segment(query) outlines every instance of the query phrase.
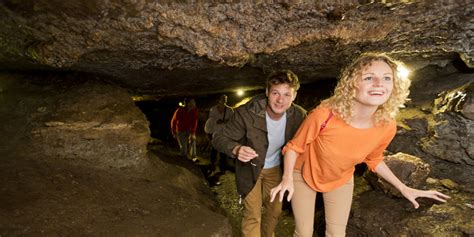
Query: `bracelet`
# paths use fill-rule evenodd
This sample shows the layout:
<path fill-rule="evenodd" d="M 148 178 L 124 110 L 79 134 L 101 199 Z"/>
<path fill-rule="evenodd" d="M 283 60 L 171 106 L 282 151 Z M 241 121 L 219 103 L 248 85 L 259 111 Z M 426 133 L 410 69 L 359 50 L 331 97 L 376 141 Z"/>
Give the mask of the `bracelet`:
<path fill-rule="evenodd" d="M 235 152 L 236 154 L 235 153 L 234 158 L 238 158 L 239 152 L 242 146 L 243 145 L 238 145 L 238 148 L 234 150 L 237 152 Z"/>

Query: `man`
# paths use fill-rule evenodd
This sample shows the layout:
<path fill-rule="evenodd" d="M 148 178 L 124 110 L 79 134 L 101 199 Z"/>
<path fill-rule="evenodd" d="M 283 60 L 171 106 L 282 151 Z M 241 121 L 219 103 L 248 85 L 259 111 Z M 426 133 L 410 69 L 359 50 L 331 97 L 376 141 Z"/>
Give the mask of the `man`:
<path fill-rule="evenodd" d="M 292 71 L 282 71 L 271 75 L 267 80 L 266 91 L 265 95 L 256 96 L 252 100 L 236 109 L 233 117 L 224 127 L 222 131 L 214 134 L 212 142 L 216 149 L 232 157 L 237 158 L 236 165 L 236 180 L 238 193 L 244 200 L 244 213 L 242 221 L 242 236 L 274 236 L 274 232 L 282 206 L 282 202 L 270 202 L 270 190 L 281 182 L 282 174 L 281 148 L 291 139 L 306 116 L 306 111 L 293 103 L 300 85 L 297 77 Z M 262 205 L 265 209 L 262 217 Z"/>
<path fill-rule="evenodd" d="M 217 104 L 210 109 L 209 117 L 205 124 L 204 131 L 212 137 L 212 134 L 222 130 L 226 122 L 230 120 L 234 113 L 233 109 L 227 105 L 227 95 L 221 95 Z M 229 168 L 227 162 L 227 156 L 223 153 L 219 152 L 212 146 L 210 156 L 211 166 L 211 170 L 214 171 L 216 162 L 219 155 L 219 170 L 222 174 Z"/>
<path fill-rule="evenodd" d="M 172 118 L 171 123 L 171 131 L 173 136 L 177 139 L 179 146 L 180 150 L 180 154 L 189 158 L 193 158 L 194 162 L 196 158 L 196 131 L 198 120 L 198 110 L 195 102 L 193 98 L 184 100 L 185 106 L 183 107 L 179 107 L 175 112 Z"/>

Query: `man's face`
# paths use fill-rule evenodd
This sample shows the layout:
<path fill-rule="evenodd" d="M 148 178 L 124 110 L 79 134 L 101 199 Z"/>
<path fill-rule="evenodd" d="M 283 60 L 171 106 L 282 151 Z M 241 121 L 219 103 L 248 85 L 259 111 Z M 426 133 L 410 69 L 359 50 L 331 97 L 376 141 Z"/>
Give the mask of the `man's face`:
<path fill-rule="evenodd" d="M 272 85 L 266 92 L 267 98 L 268 96 L 267 112 L 270 116 L 270 118 L 275 119 L 279 119 L 291 105 L 294 100 L 296 96 L 296 92 L 294 88 L 290 88 L 289 84 L 283 83 L 285 84 Z"/>

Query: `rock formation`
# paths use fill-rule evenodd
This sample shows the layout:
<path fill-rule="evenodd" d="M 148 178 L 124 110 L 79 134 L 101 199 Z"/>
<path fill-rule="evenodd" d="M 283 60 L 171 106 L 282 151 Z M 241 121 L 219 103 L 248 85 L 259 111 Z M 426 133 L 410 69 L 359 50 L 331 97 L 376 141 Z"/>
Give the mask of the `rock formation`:
<path fill-rule="evenodd" d="M 5 69 L 28 69 L 69 70 L 95 73 L 106 76 L 137 94 L 188 94 L 197 83 L 203 87 L 200 93 L 227 91 L 240 87 L 251 89 L 261 87 L 262 77 L 274 69 L 291 68 L 306 82 L 335 77 L 346 62 L 362 52 L 371 51 L 385 52 L 408 63 L 413 71 L 428 65 L 442 65 L 459 58 L 469 67 L 474 67 L 472 44 L 474 18 L 472 1 L 427 1 L 388 3 L 369 1 L 333 1 L 274 3 L 248 3 L 161 1 L 118 1 L 102 0 L 80 1 L 21 1 L 5 0 L 0 6 L 0 66 Z"/>

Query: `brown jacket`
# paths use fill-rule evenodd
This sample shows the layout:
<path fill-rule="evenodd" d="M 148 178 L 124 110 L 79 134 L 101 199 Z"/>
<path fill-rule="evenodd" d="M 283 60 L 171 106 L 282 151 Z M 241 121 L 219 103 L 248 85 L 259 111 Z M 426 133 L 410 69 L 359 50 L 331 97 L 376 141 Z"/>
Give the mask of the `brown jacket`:
<path fill-rule="evenodd" d="M 255 97 L 247 103 L 239 107 L 235 110 L 234 115 L 230 121 L 226 123 L 222 131 L 214 134 L 212 141 L 212 145 L 218 150 L 225 153 L 230 157 L 235 157 L 232 153 L 232 149 L 239 144 L 251 147 L 257 152 L 258 157 L 252 160 L 254 166 L 249 162 L 245 163 L 238 160 L 236 162 L 236 180 L 238 193 L 244 198 L 251 190 L 255 184 L 260 173 L 264 165 L 268 144 L 267 130 L 265 114 L 267 103 L 267 99 L 265 95 L 260 95 Z M 291 139 L 306 116 L 306 110 L 296 104 L 292 104 L 286 112 L 287 120 L 285 134 L 285 143 Z"/>

